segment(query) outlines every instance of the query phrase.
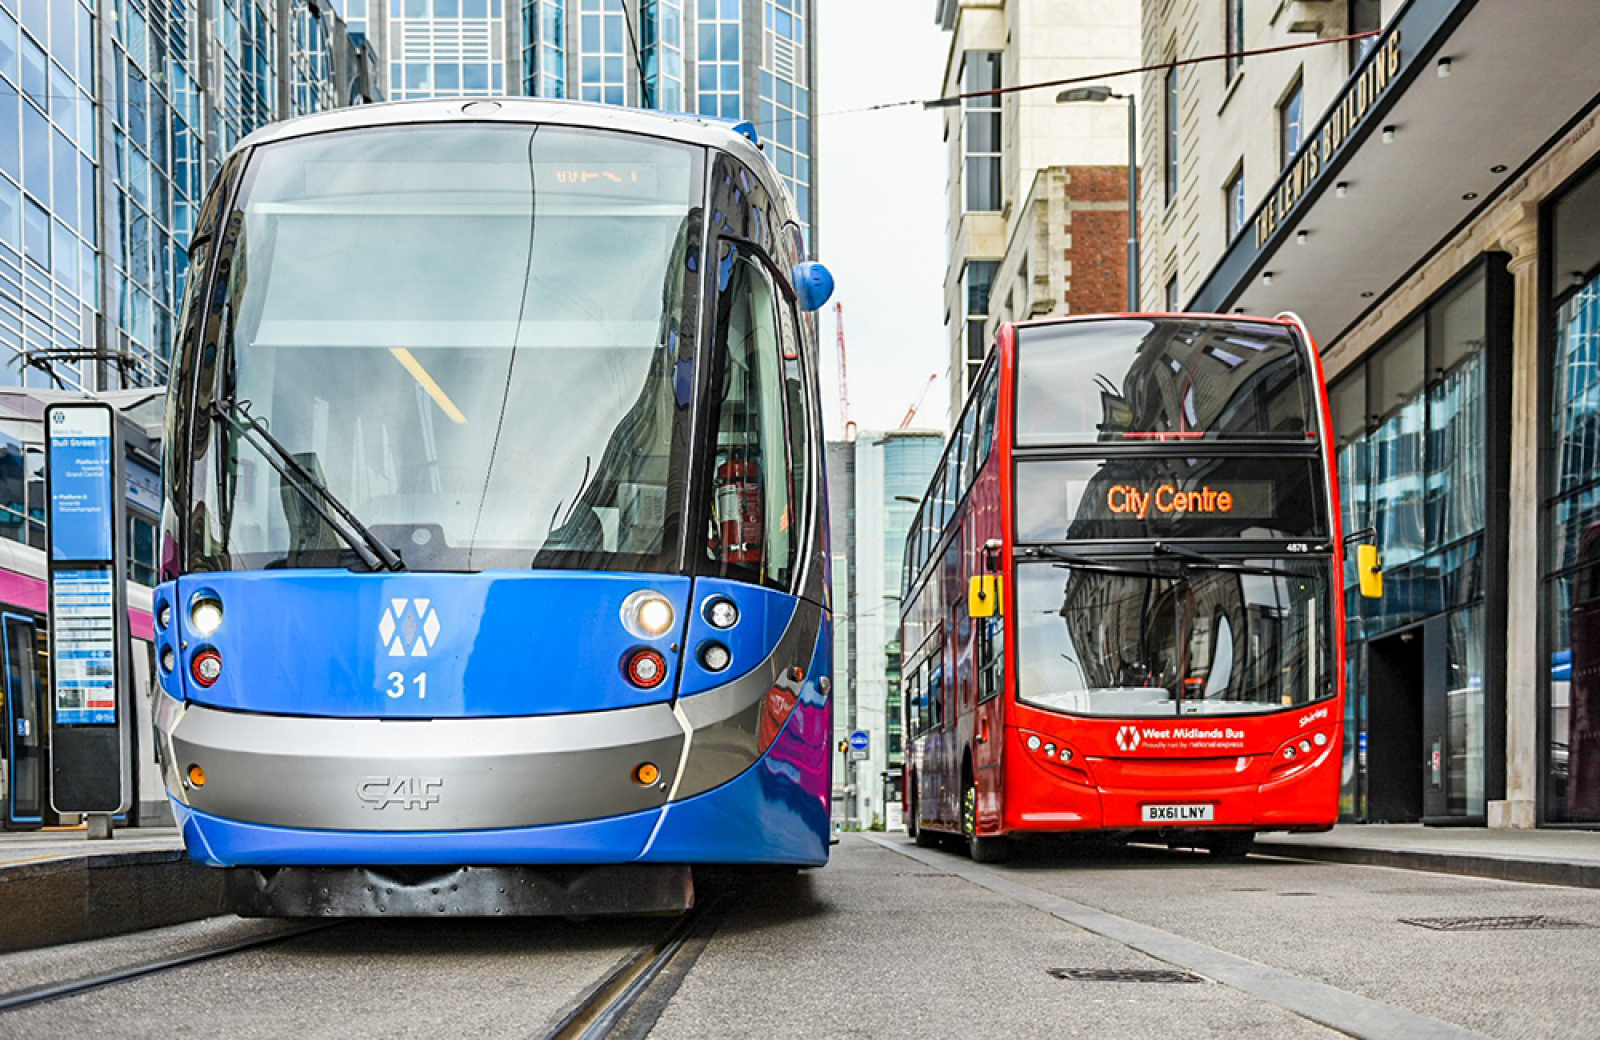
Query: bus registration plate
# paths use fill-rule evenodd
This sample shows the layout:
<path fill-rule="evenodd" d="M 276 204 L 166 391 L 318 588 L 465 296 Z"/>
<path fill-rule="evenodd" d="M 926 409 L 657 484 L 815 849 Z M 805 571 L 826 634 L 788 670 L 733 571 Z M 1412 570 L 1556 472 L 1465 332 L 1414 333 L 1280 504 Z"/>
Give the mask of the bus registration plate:
<path fill-rule="evenodd" d="M 1214 820 L 1215 806 L 1211 804 L 1147 804 L 1142 806 L 1142 820 L 1146 823 L 1179 823 L 1210 822 Z"/>

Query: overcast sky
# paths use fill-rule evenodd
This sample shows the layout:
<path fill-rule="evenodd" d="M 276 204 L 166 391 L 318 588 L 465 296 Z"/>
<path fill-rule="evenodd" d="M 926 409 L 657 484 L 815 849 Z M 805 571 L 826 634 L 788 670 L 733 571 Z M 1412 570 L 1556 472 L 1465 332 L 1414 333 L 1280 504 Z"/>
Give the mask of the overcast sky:
<path fill-rule="evenodd" d="M 943 308 L 943 282 L 947 259 L 945 181 L 946 160 L 940 116 L 917 107 L 844 115 L 841 110 L 939 94 L 949 36 L 934 22 L 934 0 L 817 0 L 819 72 L 815 95 L 819 134 L 817 175 L 819 257 L 835 274 L 839 289 L 821 317 L 821 373 L 828 438 L 840 437 L 833 301 L 844 303 L 852 419 L 863 429 L 895 429 L 933 372 L 940 375 L 912 425 L 944 429 L 948 416 L 947 352 Z"/>

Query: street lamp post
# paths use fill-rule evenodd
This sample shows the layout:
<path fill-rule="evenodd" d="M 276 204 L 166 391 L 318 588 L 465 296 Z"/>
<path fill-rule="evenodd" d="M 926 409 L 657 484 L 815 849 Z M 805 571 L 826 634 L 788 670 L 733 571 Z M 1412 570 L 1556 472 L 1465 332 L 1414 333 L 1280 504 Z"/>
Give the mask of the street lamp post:
<path fill-rule="evenodd" d="M 1128 310 L 1133 313 L 1139 311 L 1139 262 L 1137 176 L 1137 124 L 1136 99 L 1132 94 L 1117 94 L 1107 86 L 1096 86 L 1068 89 L 1058 94 L 1056 103 L 1101 102 L 1111 99 L 1128 101 L 1128 227 L 1127 250 Z"/>

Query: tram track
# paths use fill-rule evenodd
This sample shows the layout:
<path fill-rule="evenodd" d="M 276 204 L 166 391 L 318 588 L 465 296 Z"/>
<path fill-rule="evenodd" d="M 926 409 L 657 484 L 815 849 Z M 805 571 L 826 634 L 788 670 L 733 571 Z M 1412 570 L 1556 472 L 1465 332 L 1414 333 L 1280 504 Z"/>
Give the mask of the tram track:
<path fill-rule="evenodd" d="M 696 908 L 675 921 L 654 943 L 645 944 L 623 958 L 612 971 L 592 985 L 544 1036 L 542 1040 L 639 1040 L 647 1035 L 707 943 L 728 901 L 724 898 Z"/>
<path fill-rule="evenodd" d="M 153 959 L 102 972 L 66 980 L 39 984 L 0 995 L 0 1014 L 35 1006 L 47 1002 L 84 994 L 106 987 L 190 965 L 216 959 L 248 950 L 268 946 L 343 925 L 346 921 L 319 921 L 292 926 L 263 935 L 255 935 L 214 943 L 167 957 Z"/>

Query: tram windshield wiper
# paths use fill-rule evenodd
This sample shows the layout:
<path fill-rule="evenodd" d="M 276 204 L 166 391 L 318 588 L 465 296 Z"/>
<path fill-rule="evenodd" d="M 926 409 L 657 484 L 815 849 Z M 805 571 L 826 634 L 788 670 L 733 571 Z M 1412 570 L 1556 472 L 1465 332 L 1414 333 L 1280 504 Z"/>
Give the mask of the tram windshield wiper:
<path fill-rule="evenodd" d="M 1058 566 L 1126 577 L 1153 579 L 1170 579 L 1175 576 L 1172 572 L 1146 568 L 1109 561 L 1068 550 L 1047 546 L 1032 546 L 1022 550 L 1019 554 L 1023 559 L 1050 560 Z"/>
<path fill-rule="evenodd" d="M 397 554 L 371 531 L 349 508 L 284 445 L 269 432 L 264 421 L 250 414 L 246 402 L 236 402 L 230 398 L 212 402 L 209 410 L 212 415 L 224 422 L 256 450 L 289 485 L 301 495 L 318 515 L 362 560 L 369 570 L 405 571 L 407 567 Z"/>

